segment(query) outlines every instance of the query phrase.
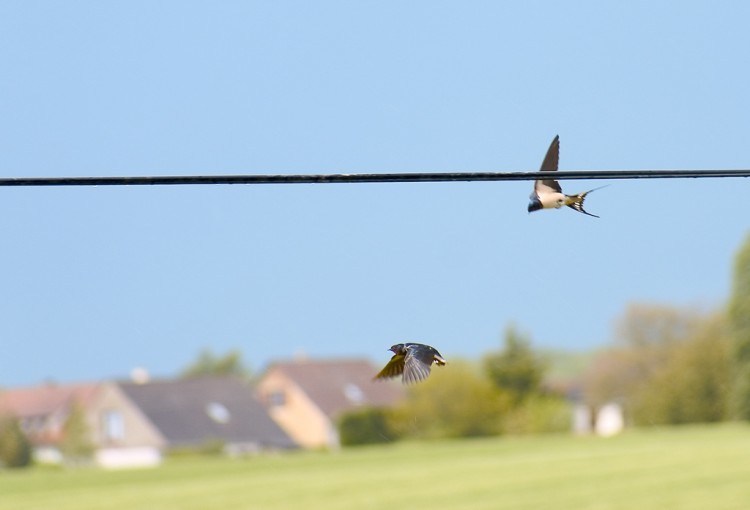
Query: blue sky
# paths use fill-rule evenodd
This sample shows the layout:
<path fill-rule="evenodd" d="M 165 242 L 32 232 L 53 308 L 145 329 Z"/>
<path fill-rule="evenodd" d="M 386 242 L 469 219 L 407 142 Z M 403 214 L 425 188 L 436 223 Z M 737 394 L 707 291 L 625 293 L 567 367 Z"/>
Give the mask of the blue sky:
<path fill-rule="evenodd" d="M 438 1 L 318 2 L 48 2 L 21 1 L 0 2 L 0 176 L 58 176 L 537 170 L 553 136 L 561 135 L 561 170 L 748 168 L 750 73 L 747 64 L 749 4 L 742 2 L 442 2 Z M 530 182 L 57 188 L 0 188 L 1 283 L 0 289 L 0 386 L 123 376 L 139 365 L 158 375 L 173 375 L 206 347 L 218 353 L 240 348 L 253 369 L 301 351 L 311 356 L 365 356 L 385 362 L 391 343 L 419 340 L 437 346 L 446 358 L 475 357 L 500 346 L 502 331 L 512 321 L 540 347 L 587 349 L 612 341 L 614 323 L 629 302 L 647 302 L 711 308 L 721 306 L 730 291 L 731 260 L 748 232 L 747 179 L 691 180 L 617 181 L 587 198 L 587 208 L 601 220 L 566 210 L 526 213 Z M 563 190 L 573 193 L 601 185 L 602 181 L 563 181 Z"/>

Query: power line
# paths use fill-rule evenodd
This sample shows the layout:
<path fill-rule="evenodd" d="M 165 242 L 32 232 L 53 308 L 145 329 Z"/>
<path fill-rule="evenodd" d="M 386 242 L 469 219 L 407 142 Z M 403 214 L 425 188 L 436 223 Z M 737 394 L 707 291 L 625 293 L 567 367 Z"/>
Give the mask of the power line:
<path fill-rule="evenodd" d="M 57 186 L 129 186 L 152 185 L 197 185 L 220 184 L 318 184 L 343 183 L 441 182 L 460 181 L 525 181 L 554 178 L 558 180 L 641 179 L 708 178 L 750 177 L 750 169 L 719 170 L 607 170 L 540 172 L 458 172 L 436 173 L 432 172 L 412 173 L 328 174 L 300 174 L 232 175 L 156 176 L 70 177 L 52 177 L 0 178 L 0 186 L 11 187 Z"/>

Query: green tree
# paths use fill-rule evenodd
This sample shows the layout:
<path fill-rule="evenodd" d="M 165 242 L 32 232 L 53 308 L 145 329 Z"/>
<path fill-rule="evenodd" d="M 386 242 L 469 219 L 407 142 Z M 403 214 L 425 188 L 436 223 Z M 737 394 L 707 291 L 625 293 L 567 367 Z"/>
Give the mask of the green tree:
<path fill-rule="evenodd" d="M 648 383 L 669 361 L 679 344 L 693 333 L 701 322 L 702 315 L 691 309 L 681 309 L 664 305 L 630 304 L 616 324 L 616 345 L 598 354 L 586 375 L 585 394 L 589 404 L 598 406 L 612 399 L 631 399 L 641 386 Z"/>
<path fill-rule="evenodd" d="M 526 398 L 540 392 L 541 383 L 546 369 L 546 362 L 532 349 L 530 338 L 516 330 L 515 326 L 511 325 L 505 331 L 503 348 L 500 352 L 488 354 L 484 360 L 485 369 L 490 379 L 496 387 L 510 396 L 514 405 L 518 405 Z"/>
<path fill-rule="evenodd" d="M 392 416 L 392 428 L 398 435 L 423 438 L 465 437 L 482 436 L 499 434 L 503 428 L 503 418 L 509 407 L 508 397 L 496 388 L 473 366 L 468 363 L 453 359 L 448 367 L 434 369 L 432 375 L 424 382 L 410 387 L 406 400 L 403 404 L 394 409 Z"/>
<path fill-rule="evenodd" d="M 345 446 L 391 442 L 398 438 L 390 423 L 388 410 L 380 408 L 367 408 L 363 409 L 358 409 L 342 415 L 339 421 L 339 433 L 341 444 Z"/>
<path fill-rule="evenodd" d="M 695 330 L 696 325 L 703 321 L 703 314 L 691 308 L 679 308 L 674 306 L 645 303 L 635 303 L 629 305 L 617 323 L 616 332 L 616 340 L 619 345 L 635 349 L 644 349 L 656 354 L 653 361 L 659 362 L 669 355 L 669 347 L 682 341 Z"/>
<path fill-rule="evenodd" d="M 18 420 L 12 417 L 6 416 L 0 416 L 0 467 L 13 468 L 18 468 L 25 467 L 31 464 L 32 458 L 32 449 L 30 444 L 20 427 Z"/>
<path fill-rule="evenodd" d="M 504 420 L 504 432 L 512 435 L 527 434 L 538 434 L 570 431 L 571 426 L 572 406 L 565 398 L 554 395 L 532 395 L 523 400 L 520 404 L 509 411 Z"/>
<path fill-rule="evenodd" d="M 186 378 L 206 376 L 236 376 L 245 378 L 249 377 L 250 372 L 243 362 L 242 355 L 239 350 L 232 350 L 221 356 L 214 354 L 210 349 L 205 349 L 199 353 L 196 360 L 182 371 L 181 377 Z"/>
<path fill-rule="evenodd" d="M 584 393 L 587 403 L 596 408 L 610 400 L 623 402 L 632 422 L 639 425 L 718 421 L 726 418 L 730 381 L 729 343 L 725 319 L 721 314 L 707 315 L 693 309 L 639 304 L 629 306 L 619 321 L 617 345 L 598 354 L 584 378 Z"/>
<path fill-rule="evenodd" d="M 733 347 L 733 384 L 732 407 L 733 415 L 739 419 L 750 420 L 750 235 L 748 235 L 744 243 L 738 252 L 734 261 L 733 284 L 728 309 L 729 326 Z"/>
<path fill-rule="evenodd" d="M 71 407 L 70 412 L 63 427 L 63 434 L 60 449 L 66 463 L 73 465 L 86 464 L 90 462 L 94 452 L 94 448 L 89 427 L 87 423 L 84 409 L 78 402 L 74 402 Z"/>
<path fill-rule="evenodd" d="M 713 317 L 707 317 L 686 339 L 673 349 L 672 355 L 652 377 L 638 386 L 633 399 L 633 418 L 636 423 L 647 424 L 672 424 L 723 421 L 727 416 L 731 381 L 730 370 L 731 365 L 730 350 L 731 345 L 726 330 L 724 317 L 718 314 Z"/>

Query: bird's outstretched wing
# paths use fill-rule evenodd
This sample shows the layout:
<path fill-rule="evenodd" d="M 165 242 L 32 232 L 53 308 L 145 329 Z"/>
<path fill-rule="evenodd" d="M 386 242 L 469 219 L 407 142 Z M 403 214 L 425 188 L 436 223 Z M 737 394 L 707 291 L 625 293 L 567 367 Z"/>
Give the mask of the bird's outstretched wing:
<path fill-rule="evenodd" d="M 373 379 L 385 379 L 389 378 L 396 377 L 404 373 L 405 365 L 405 360 L 406 356 L 402 354 L 395 354 L 389 361 L 386 365 Z"/>
<path fill-rule="evenodd" d="M 540 169 L 541 172 L 550 171 L 557 171 L 559 162 L 559 135 L 556 135 L 551 144 L 546 154 Z M 562 192 L 561 187 L 557 181 L 553 179 L 541 179 L 535 181 L 534 190 L 537 194 L 541 192 L 542 194 L 547 193 Z"/>
<path fill-rule="evenodd" d="M 428 346 L 418 345 L 412 345 L 407 347 L 407 352 L 405 357 L 403 373 L 403 382 L 408 384 L 421 381 L 428 377 L 431 371 L 431 366 L 433 362 L 435 354 L 435 350 Z"/>

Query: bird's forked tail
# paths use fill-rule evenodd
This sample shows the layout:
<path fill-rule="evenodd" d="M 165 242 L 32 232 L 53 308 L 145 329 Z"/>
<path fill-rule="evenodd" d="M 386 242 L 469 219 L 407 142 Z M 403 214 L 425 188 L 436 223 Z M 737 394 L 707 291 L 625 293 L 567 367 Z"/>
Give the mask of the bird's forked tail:
<path fill-rule="evenodd" d="M 590 213 L 586 211 L 583 207 L 584 201 L 587 195 L 592 192 L 604 187 L 606 186 L 596 188 L 574 195 L 566 195 L 566 201 L 565 205 L 581 213 L 594 217 L 599 218 L 599 216 Z"/>

